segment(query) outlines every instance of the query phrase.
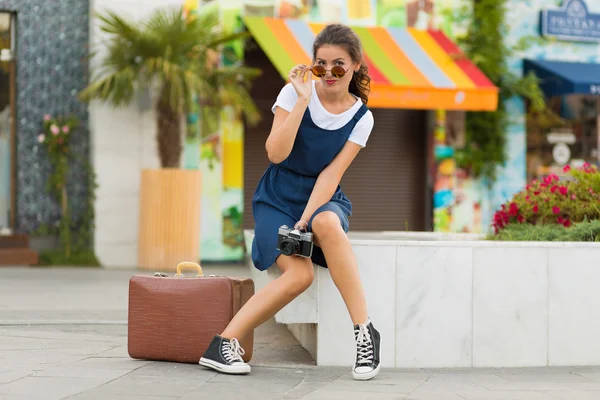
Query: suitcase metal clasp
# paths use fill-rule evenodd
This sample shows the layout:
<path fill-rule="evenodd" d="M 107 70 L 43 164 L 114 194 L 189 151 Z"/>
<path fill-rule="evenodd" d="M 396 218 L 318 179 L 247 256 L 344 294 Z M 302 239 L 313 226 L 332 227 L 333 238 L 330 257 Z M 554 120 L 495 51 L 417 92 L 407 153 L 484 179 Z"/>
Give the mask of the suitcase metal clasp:
<path fill-rule="evenodd" d="M 169 274 L 162 272 L 155 272 L 154 275 L 156 277 L 168 277 L 169 275 Z"/>

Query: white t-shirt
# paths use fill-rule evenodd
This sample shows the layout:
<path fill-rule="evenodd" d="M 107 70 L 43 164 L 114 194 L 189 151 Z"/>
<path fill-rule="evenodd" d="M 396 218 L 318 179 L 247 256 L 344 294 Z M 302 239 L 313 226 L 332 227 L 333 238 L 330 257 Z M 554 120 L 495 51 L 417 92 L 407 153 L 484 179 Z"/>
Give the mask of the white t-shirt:
<path fill-rule="evenodd" d="M 313 88 L 310 101 L 308 106 L 313 122 L 319 127 L 326 130 L 333 130 L 341 128 L 345 125 L 352 119 L 363 103 L 358 97 L 356 102 L 351 108 L 340 114 L 333 114 L 327 111 L 321 103 L 316 92 L 315 83 L 313 79 Z M 370 109 L 359 119 L 349 137 L 349 140 L 364 148 L 374 125 L 374 119 Z M 272 108 L 274 114 L 277 106 L 287 111 L 291 112 L 298 98 L 296 91 L 292 84 L 288 83 L 281 90 Z"/>

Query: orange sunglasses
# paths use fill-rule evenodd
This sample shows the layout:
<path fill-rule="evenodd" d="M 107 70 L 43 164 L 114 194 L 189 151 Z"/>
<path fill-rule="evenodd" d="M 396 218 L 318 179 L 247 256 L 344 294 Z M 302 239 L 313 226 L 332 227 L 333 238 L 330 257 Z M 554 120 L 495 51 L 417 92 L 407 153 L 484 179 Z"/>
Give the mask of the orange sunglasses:
<path fill-rule="evenodd" d="M 328 70 L 324 67 L 319 65 L 316 65 L 311 68 L 312 73 L 316 76 L 321 78 L 325 76 L 327 72 L 330 71 L 332 76 L 336 78 L 341 78 L 349 71 L 340 66 L 335 66 L 329 70 Z"/>

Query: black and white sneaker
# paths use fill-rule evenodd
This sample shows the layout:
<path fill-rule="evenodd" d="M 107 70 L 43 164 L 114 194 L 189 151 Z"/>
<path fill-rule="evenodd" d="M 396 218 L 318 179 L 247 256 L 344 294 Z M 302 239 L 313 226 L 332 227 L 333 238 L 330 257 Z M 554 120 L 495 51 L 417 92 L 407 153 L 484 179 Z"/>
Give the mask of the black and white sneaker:
<path fill-rule="evenodd" d="M 232 374 L 250 374 L 251 368 L 242 358 L 244 351 L 241 347 L 237 339 L 229 339 L 216 335 L 211 342 L 208 348 L 199 361 L 200 365 L 210 368 L 223 373 Z"/>
<path fill-rule="evenodd" d="M 377 376 L 380 371 L 380 345 L 381 341 L 380 334 L 373 326 L 369 318 L 365 324 L 355 325 L 354 330 L 357 354 L 352 376 L 356 380 L 368 380 Z"/>

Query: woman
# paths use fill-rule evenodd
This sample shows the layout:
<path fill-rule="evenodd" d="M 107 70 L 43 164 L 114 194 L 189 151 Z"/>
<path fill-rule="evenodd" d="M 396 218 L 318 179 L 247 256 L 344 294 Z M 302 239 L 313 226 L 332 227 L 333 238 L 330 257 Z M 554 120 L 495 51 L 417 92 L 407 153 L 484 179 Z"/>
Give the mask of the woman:
<path fill-rule="evenodd" d="M 236 315 L 222 334 L 216 335 L 199 364 L 226 373 L 239 374 L 250 373 L 250 366 L 242 360 L 243 351 L 238 340 L 271 317 L 310 286 L 314 275 L 313 263 L 329 268 L 332 278 L 344 300 L 354 325 L 357 352 L 353 375 L 356 380 L 367 380 L 376 376 L 380 369 L 380 336 L 368 317 L 365 297 L 354 255 L 347 234 L 352 205 L 339 186 L 343 175 L 360 150 L 365 146 L 373 126 L 373 117 L 367 106 L 370 78 L 363 60 L 361 43 L 357 35 L 345 25 L 333 24 L 328 26 L 316 37 L 313 47 L 313 66 L 296 65 L 290 72 L 288 84 L 282 89 L 273 107 L 274 119 L 266 147 L 270 164 L 258 184 L 253 200 L 253 213 L 255 220 L 255 236 L 252 246 L 252 258 L 256 269 L 265 270 L 275 263 L 283 271 L 282 275 L 254 295 Z M 283 225 L 312 233 L 314 245 L 311 257 L 283 254 L 278 248 L 278 230 Z M 313 73 L 322 79 L 317 82 L 312 79 Z"/>

